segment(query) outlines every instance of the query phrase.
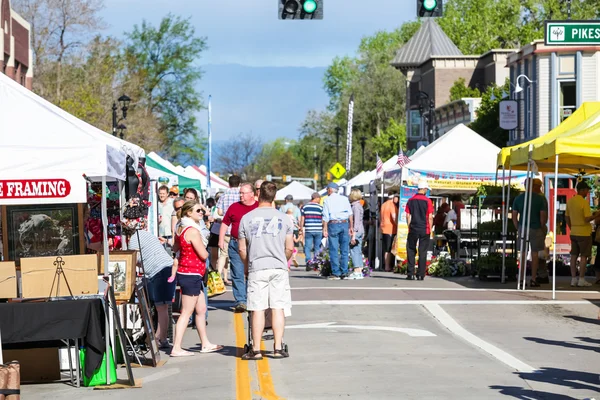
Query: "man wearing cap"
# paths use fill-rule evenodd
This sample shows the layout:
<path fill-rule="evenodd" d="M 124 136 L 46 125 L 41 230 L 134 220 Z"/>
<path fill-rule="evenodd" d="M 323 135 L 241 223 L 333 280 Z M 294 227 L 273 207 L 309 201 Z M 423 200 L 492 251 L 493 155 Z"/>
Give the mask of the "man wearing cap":
<path fill-rule="evenodd" d="M 531 276 L 530 287 L 539 287 L 537 281 L 539 261 L 539 251 L 545 250 L 545 239 L 547 232 L 548 208 L 548 203 L 541 189 L 542 181 L 536 178 L 530 181 L 532 186 L 531 209 L 531 217 L 529 221 L 529 242 L 531 250 Z M 512 221 L 516 229 L 519 239 L 517 242 L 519 245 L 518 249 L 520 249 L 521 239 L 520 237 L 522 230 L 523 223 L 527 223 L 527 217 L 525 201 L 525 192 L 515 198 L 512 208 Z M 526 245 L 523 245 L 525 256 L 528 250 Z M 526 232 L 525 237 L 528 237 Z M 521 270 L 526 271 L 526 269 Z"/>
<path fill-rule="evenodd" d="M 318 192 L 314 192 L 311 196 L 311 201 L 304 206 L 301 211 L 300 230 L 304 233 L 305 241 L 306 264 L 319 251 L 323 233 L 323 207 L 320 205 L 321 197 Z M 312 253 L 313 245 L 314 247 L 314 253 Z M 307 265 L 307 270 L 311 270 L 310 269 Z"/>
<path fill-rule="evenodd" d="M 293 216 L 295 221 L 298 222 L 300 219 L 301 213 L 300 215 L 300 210 L 295 206 L 293 202 L 294 198 L 291 194 L 288 194 L 285 198 L 285 204 L 280 207 L 280 211 L 286 214 L 289 209 L 293 209 Z"/>
<path fill-rule="evenodd" d="M 588 260 L 591 256 L 592 244 L 592 228 L 590 222 L 600 216 L 600 212 L 591 213 L 589 202 L 586 198 L 589 193 L 590 188 L 586 181 L 581 181 L 576 185 L 577 194 L 567 201 L 566 208 L 566 223 L 570 230 L 571 250 L 571 260 L 570 265 L 572 278 L 571 282 L 571 286 L 587 287 L 592 285 L 584 279 Z M 577 278 L 577 259 L 580 255 L 580 259 L 579 278 Z"/>
<path fill-rule="evenodd" d="M 350 203 L 347 197 L 338 194 L 338 185 L 332 182 L 327 187 L 328 196 L 323 203 L 323 236 L 328 238 L 328 244 L 332 274 L 328 279 L 333 280 L 344 279 L 348 274 L 349 249 L 350 237 L 352 233 L 353 219 L 351 207 Z"/>
<path fill-rule="evenodd" d="M 405 209 L 408 228 L 409 230 L 407 240 L 407 280 L 414 280 L 415 261 L 417 252 L 417 242 L 418 244 L 418 267 L 417 280 L 424 280 L 426 272 L 427 252 L 429 247 L 431 234 L 433 223 L 433 215 L 434 211 L 432 202 L 426 195 L 428 188 L 427 180 L 420 180 L 418 184 L 418 192 L 408 200 Z"/>
<path fill-rule="evenodd" d="M 393 269 L 394 256 L 391 252 L 393 244 L 392 238 L 397 231 L 397 206 L 398 202 L 393 193 L 388 193 L 388 200 L 382 204 L 381 208 L 380 219 L 381 217 L 380 227 L 382 235 L 382 244 L 384 256 L 384 267 L 386 272 L 391 272 Z"/>

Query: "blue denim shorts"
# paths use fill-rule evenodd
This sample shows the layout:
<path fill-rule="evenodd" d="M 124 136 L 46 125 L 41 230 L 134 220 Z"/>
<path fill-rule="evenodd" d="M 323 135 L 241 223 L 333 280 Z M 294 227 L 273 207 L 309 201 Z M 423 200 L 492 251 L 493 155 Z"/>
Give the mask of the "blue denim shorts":
<path fill-rule="evenodd" d="M 147 285 L 148 287 L 148 293 L 150 301 L 156 305 L 170 304 L 173 300 L 176 286 L 175 282 L 169 283 L 168 280 L 171 274 L 171 267 L 164 268 L 152 278 L 148 279 Z"/>

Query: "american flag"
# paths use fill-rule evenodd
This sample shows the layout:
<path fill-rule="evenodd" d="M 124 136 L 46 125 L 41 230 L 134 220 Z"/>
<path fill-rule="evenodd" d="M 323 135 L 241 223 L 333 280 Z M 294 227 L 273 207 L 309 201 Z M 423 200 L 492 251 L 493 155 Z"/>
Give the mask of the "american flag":
<path fill-rule="evenodd" d="M 383 163 L 377 153 L 376 155 L 376 175 L 380 177 L 383 172 Z"/>
<path fill-rule="evenodd" d="M 401 168 L 407 164 L 410 163 L 411 160 L 404 154 L 401 148 L 400 147 L 399 152 L 397 158 L 397 163 Z"/>

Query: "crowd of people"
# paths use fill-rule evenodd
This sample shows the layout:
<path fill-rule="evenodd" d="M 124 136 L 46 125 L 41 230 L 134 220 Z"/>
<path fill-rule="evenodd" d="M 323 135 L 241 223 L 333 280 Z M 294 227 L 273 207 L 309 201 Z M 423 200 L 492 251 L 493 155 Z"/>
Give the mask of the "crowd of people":
<path fill-rule="evenodd" d="M 275 341 L 274 356 L 289 357 L 282 345 L 285 315 L 292 308 L 288 272 L 291 265 L 300 266 L 295 258 L 298 246 L 303 246 L 308 261 L 322 251 L 329 251 L 332 273 L 329 279 L 363 279 L 363 253 L 365 234 L 365 202 L 360 190 L 355 189 L 347 196 L 340 194 L 338 184 L 332 183 L 327 186 L 327 196 L 323 199 L 318 192 L 313 193 L 311 201 L 305 204 L 296 204 L 290 195 L 278 210 L 275 205 L 276 184 L 258 180 L 253 184 L 242 181 L 239 176 L 233 175 L 229 178 L 230 189 L 202 203 L 196 190 L 189 188 L 180 193 L 177 187 L 158 187 L 158 238 L 146 230 L 137 204 L 129 204 L 122 220 L 123 233 L 127 236 L 128 249 L 139 250 L 143 262 L 149 297 L 157 312 L 156 342 L 160 349 L 170 349 L 171 357 L 187 357 L 196 354 L 182 348 L 183 334 L 189 325 L 194 326 L 202 343 L 201 354 L 222 350 L 223 346 L 212 343 L 208 337 L 206 276 L 209 270 L 217 271 L 227 286 L 231 286 L 234 299 L 234 312 L 252 311 L 252 334 L 255 338 L 254 343 L 260 344 L 260 336 L 265 324 L 265 310 L 270 309 Z M 178 285 L 181 295 L 181 306 L 172 345 L 168 339 L 169 323 L 168 306 L 173 300 Z M 256 347 L 243 357 L 249 360 L 263 357 Z M 397 214 L 397 201 L 391 196 L 392 203 L 396 210 L 388 214 L 391 222 Z M 349 260 L 354 269 L 349 271 Z"/>

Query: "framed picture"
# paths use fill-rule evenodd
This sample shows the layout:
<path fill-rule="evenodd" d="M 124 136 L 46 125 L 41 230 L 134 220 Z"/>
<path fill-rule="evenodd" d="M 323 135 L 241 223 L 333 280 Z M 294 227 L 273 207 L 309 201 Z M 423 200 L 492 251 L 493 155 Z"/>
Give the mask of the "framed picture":
<path fill-rule="evenodd" d="M 109 253 L 108 269 L 108 273 L 105 273 L 104 268 L 104 255 L 100 253 L 98 273 L 104 275 L 113 274 L 113 284 L 116 300 L 121 301 L 129 301 L 135 288 L 135 279 L 136 281 L 135 267 L 137 260 L 137 251 L 117 251 Z"/>
<path fill-rule="evenodd" d="M 52 205 L 6 206 L 6 221 L 5 221 L 8 251 L 4 258 L 14 261 L 20 266 L 20 258 L 75 255 L 80 253 L 80 243 L 79 216 L 77 204 L 58 204 Z"/>

